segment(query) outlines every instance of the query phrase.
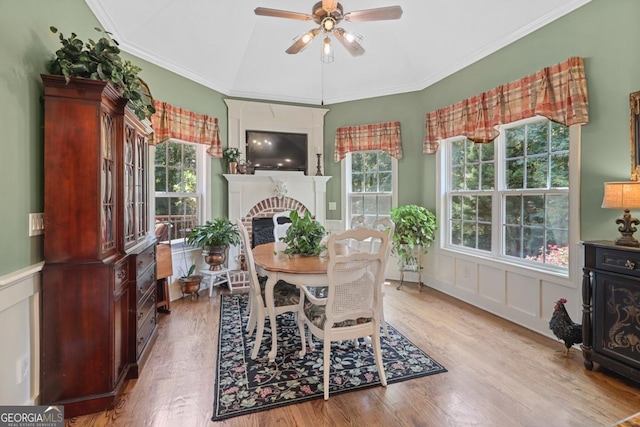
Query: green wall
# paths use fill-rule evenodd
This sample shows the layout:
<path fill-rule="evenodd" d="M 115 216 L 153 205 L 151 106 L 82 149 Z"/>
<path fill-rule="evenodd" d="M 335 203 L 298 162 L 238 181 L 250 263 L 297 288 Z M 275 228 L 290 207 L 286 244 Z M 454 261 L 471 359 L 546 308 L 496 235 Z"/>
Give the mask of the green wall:
<path fill-rule="evenodd" d="M 636 0 L 593 0 L 592 2 L 426 89 L 415 93 L 333 105 L 325 123 L 325 144 L 331 144 L 337 127 L 383 121 L 400 120 L 403 139 L 404 157 L 399 163 L 399 203 L 420 202 L 432 209 L 436 204 L 435 173 L 435 155 L 421 155 L 421 147 L 426 113 L 538 71 L 543 68 L 563 61 L 572 56 L 584 56 L 588 87 L 590 123 L 582 127 L 581 166 L 581 240 L 610 239 L 618 236 L 614 220 L 622 213 L 601 208 L 604 181 L 629 180 L 630 174 L 629 122 L 628 94 L 640 90 L 640 55 L 636 46 L 640 39 L 640 26 L 636 23 L 640 15 L 640 2 Z M 327 173 L 333 175 L 327 199 L 336 200 L 340 198 L 339 165 L 326 165 Z M 338 214 L 330 210 L 330 219 L 336 219 Z M 418 177 L 423 184 L 421 188 L 415 184 Z"/>
<path fill-rule="evenodd" d="M 340 202 L 340 165 L 332 159 L 335 129 L 341 126 L 399 120 L 402 128 L 404 157 L 399 163 L 399 204 L 419 203 L 431 208 L 435 207 L 435 156 L 421 154 L 426 113 L 565 60 L 572 55 L 585 57 L 590 103 L 590 123 L 583 127 L 581 162 L 581 239 L 612 238 L 616 235 L 614 220 L 620 213 L 600 208 L 603 182 L 628 179 L 630 172 L 628 94 L 640 89 L 640 57 L 635 46 L 640 39 L 640 27 L 636 22 L 640 14 L 640 2 L 636 0 L 594 0 L 578 10 L 422 91 L 330 105 L 325 124 L 325 174 L 334 176 L 329 182 L 327 200 Z M 47 30 L 52 24 L 65 34 L 75 32 L 83 39 L 96 36 L 93 27 L 100 25 L 82 0 L 3 0 L 0 15 L 0 99 L 3 103 L 0 125 L 3 133 L 0 160 L 0 225 L 0 276 L 42 260 L 42 237 L 28 237 L 27 213 L 43 211 L 43 151 L 41 85 L 39 75 L 45 72 L 45 62 L 59 46 L 58 38 Z M 155 98 L 185 108 L 219 118 L 223 146 L 227 143 L 227 115 L 223 95 L 139 59 L 124 55 L 142 68 L 141 77 L 147 82 Z M 221 176 L 221 160 L 213 159 L 212 163 L 212 211 L 214 216 L 226 213 L 226 184 Z M 337 210 L 328 212 L 328 219 L 340 219 L 341 206 Z"/>
<path fill-rule="evenodd" d="M 2 0 L 0 9 L 0 97 L 3 105 L 0 121 L 2 132 L 0 167 L 2 174 L 0 181 L 0 268 L 0 276 L 43 260 L 43 236 L 28 237 L 28 213 L 43 212 L 43 136 L 42 85 L 39 74 L 46 72 L 45 64 L 59 47 L 59 37 L 49 31 L 49 26 L 55 26 L 67 36 L 74 31 L 81 39 L 96 38 L 98 34 L 93 28 L 101 25 L 83 0 Z M 130 55 L 122 55 L 142 68 L 141 77 L 147 82 L 155 98 L 187 109 L 219 118 L 222 142 L 226 146 L 227 134 L 227 112 L 221 94 Z M 221 175 L 221 160 L 212 159 L 212 212 L 214 216 L 226 214 L 226 185 Z"/>

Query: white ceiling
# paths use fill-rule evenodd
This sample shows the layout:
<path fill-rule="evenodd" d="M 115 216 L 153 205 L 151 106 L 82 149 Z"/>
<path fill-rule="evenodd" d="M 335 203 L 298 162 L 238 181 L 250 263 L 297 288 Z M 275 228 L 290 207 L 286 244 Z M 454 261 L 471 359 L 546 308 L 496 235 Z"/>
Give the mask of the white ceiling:
<path fill-rule="evenodd" d="M 345 12 L 400 4 L 404 12 L 400 20 L 350 23 L 343 21 L 339 26 L 363 36 L 362 44 L 366 52 L 363 56 L 353 57 L 334 39 L 335 62 L 321 64 L 320 55 L 322 37 L 318 36 L 304 51 L 294 55 L 284 53 L 296 37 L 316 26 L 313 22 L 262 16 L 256 16 L 253 11 L 257 6 L 311 14 L 315 0 L 85 0 L 102 25 L 120 44 L 121 49 L 217 91 L 227 96 L 311 104 L 327 104 L 419 90 L 428 86 L 589 2 L 591 0 L 341 0 Z"/>

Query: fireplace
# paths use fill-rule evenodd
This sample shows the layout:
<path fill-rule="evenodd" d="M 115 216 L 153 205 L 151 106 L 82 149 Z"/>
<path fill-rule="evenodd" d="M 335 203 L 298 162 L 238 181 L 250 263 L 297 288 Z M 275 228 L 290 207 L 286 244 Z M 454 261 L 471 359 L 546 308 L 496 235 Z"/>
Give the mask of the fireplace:
<path fill-rule="evenodd" d="M 252 247 L 262 244 L 267 243 L 274 242 L 274 227 L 272 218 L 266 217 L 255 217 L 251 219 L 252 221 Z"/>
<path fill-rule="evenodd" d="M 231 221 L 241 220 L 252 236 L 253 225 L 251 220 L 255 217 L 271 217 L 277 212 L 296 210 L 302 213 L 307 211 L 325 226 L 326 212 L 326 185 L 331 176 L 315 176 L 316 170 L 317 155 L 323 156 L 324 150 L 324 117 L 329 109 L 278 104 L 229 99 L 225 99 L 228 109 L 228 145 L 239 149 L 243 157 L 246 157 L 246 131 L 258 129 L 269 131 L 307 134 L 307 174 L 297 171 L 256 171 L 254 175 L 224 175 L 228 182 L 228 216 Z M 230 248 L 229 266 L 232 270 L 238 267 L 237 260 L 239 248 Z"/>

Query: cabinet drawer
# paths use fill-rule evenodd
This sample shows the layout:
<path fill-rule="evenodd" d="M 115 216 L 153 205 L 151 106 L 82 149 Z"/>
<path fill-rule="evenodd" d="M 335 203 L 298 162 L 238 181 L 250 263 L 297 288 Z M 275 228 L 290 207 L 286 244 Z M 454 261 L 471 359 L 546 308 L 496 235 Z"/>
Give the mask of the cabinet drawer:
<path fill-rule="evenodd" d="M 596 268 L 601 270 L 619 273 L 627 275 L 640 276 L 640 252 L 635 252 L 605 248 L 596 248 Z"/>
<path fill-rule="evenodd" d="M 149 247 L 139 254 L 137 255 L 136 260 L 136 275 L 140 275 L 143 272 L 148 268 L 150 264 L 154 263 L 156 259 L 156 245 L 150 245 Z"/>
<path fill-rule="evenodd" d="M 149 268 L 142 274 L 137 278 L 137 292 L 138 300 L 139 300 L 146 295 L 150 288 L 156 285 L 155 276 L 155 264 L 148 266 Z"/>
<path fill-rule="evenodd" d="M 137 335 L 136 344 L 136 358 L 139 358 L 146 345 L 149 341 L 155 330 L 156 326 L 156 311 L 154 310 L 149 313 L 149 314 L 143 321 L 141 326 L 138 331 Z"/>
<path fill-rule="evenodd" d="M 155 310 L 157 297 L 156 296 L 156 292 L 151 292 L 143 301 L 138 303 L 137 309 L 136 324 L 136 330 L 140 330 L 144 324 L 146 318 L 151 310 Z"/>
<path fill-rule="evenodd" d="M 128 283 L 129 277 L 129 265 L 128 261 L 124 261 L 126 262 L 121 262 L 115 265 L 114 268 L 113 293 L 116 294 Z"/>

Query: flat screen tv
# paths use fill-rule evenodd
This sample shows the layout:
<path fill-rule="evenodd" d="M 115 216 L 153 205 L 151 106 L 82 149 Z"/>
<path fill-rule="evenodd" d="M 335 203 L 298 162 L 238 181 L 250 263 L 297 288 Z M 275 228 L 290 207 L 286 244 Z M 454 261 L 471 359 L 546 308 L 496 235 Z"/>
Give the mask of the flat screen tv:
<path fill-rule="evenodd" d="M 307 166 L 308 153 L 307 134 L 268 131 L 246 130 L 246 159 L 250 162 L 249 169 L 255 170 L 302 171 L 307 174 Z"/>

